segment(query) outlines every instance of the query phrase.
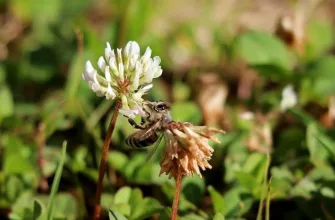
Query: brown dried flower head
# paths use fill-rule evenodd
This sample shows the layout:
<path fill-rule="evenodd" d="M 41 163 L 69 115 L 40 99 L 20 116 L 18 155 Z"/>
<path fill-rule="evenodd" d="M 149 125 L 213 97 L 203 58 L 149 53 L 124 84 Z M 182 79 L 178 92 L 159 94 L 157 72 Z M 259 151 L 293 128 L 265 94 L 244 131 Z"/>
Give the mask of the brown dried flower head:
<path fill-rule="evenodd" d="M 198 174 L 201 178 L 200 168 L 203 172 L 206 168 L 211 169 L 212 167 L 208 162 L 211 158 L 214 150 L 208 143 L 209 138 L 217 143 L 221 143 L 214 135 L 218 133 L 224 133 L 224 131 L 219 129 L 211 128 L 204 126 L 195 126 L 191 123 L 171 122 L 164 133 L 166 141 L 166 144 L 160 164 L 161 168 L 160 175 L 166 173 L 170 178 L 174 177 L 177 178 L 178 170 L 184 175 L 193 176 L 194 173 Z"/>

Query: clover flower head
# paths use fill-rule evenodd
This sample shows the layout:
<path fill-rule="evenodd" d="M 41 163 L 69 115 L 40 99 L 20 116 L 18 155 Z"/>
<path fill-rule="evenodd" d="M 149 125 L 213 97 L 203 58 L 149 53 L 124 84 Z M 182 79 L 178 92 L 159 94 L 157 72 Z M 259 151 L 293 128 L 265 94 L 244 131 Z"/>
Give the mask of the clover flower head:
<path fill-rule="evenodd" d="M 161 170 L 160 175 L 164 173 L 168 174 L 170 179 L 172 177 L 177 177 L 179 168 L 183 175 L 193 175 L 195 173 L 201 177 L 200 168 L 202 171 L 212 168 L 208 161 L 211 159 L 214 149 L 208 144 L 208 140 L 210 139 L 218 143 L 220 142 L 214 135 L 218 133 L 224 133 L 224 131 L 217 129 L 204 126 L 195 126 L 190 123 L 171 122 L 168 128 L 164 133 L 167 145 L 164 149 L 163 156 L 160 162 Z"/>
<path fill-rule="evenodd" d="M 294 107 L 297 103 L 297 96 L 294 90 L 292 85 L 288 85 L 283 89 L 282 93 L 282 97 L 280 105 L 281 109 L 283 112 L 289 109 L 290 108 Z"/>
<path fill-rule="evenodd" d="M 104 75 L 100 75 L 97 70 L 93 67 L 90 61 L 87 61 L 82 75 L 84 80 L 88 83 L 89 87 L 95 92 L 97 96 L 105 96 L 106 99 L 111 99 L 120 98 L 122 101 L 122 105 L 120 113 L 128 117 L 132 117 L 143 112 L 141 109 L 142 96 L 148 92 L 152 87 L 152 79 L 159 77 L 162 73 L 162 69 L 160 65 L 161 60 L 158 56 L 151 58 L 152 50 L 148 47 L 141 57 L 139 45 L 134 40 L 127 43 L 124 49 L 116 49 L 116 51 L 112 50 L 111 45 L 107 42 L 104 55 L 100 57 L 97 63 L 99 69 Z"/>

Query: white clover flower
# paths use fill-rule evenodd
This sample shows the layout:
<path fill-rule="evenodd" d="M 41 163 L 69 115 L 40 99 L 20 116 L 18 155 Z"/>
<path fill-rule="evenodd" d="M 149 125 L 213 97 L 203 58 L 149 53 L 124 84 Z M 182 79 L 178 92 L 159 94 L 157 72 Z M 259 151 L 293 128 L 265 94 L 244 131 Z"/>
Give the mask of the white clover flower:
<path fill-rule="evenodd" d="M 290 108 L 294 107 L 297 103 L 297 96 L 294 90 L 292 85 L 288 85 L 283 89 L 282 93 L 282 97 L 280 105 L 281 109 L 283 112 Z"/>
<path fill-rule="evenodd" d="M 128 117 L 134 117 L 138 114 L 142 114 L 141 105 L 143 95 L 149 91 L 152 87 L 151 83 L 153 79 L 159 77 L 162 73 L 162 69 L 160 65 L 161 60 L 158 56 L 151 58 L 151 50 L 148 46 L 143 56 L 140 55 L 140 46 L 134 41 L 129 41 L 123 50 L 122 49 L 112 50 L 110 45 L 107 41 L 107 45 L 105 49 L 105 55 L 100 57 L 97 63 L 100 70 L 105 76 L 101 76 L 96 69 L 95 70 L 90 61 L 87 61 L 82 75 L 84 80 L 88 83 L 89 87 L 95 92 L 97 96 L 104 96 L 108 99 L 120 98 L 122 101 L 122 105 L 120 113 Z"/>

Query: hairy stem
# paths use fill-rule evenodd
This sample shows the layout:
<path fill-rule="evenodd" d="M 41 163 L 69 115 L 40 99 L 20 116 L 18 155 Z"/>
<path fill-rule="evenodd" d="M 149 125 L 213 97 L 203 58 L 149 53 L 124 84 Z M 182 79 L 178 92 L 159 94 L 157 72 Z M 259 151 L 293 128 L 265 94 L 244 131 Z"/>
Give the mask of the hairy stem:
<path fill-rule="evenodd" d="M 99 170 L 99 174 L 96 192 L 96 197 L 93 220 L 98 220 L 100 219 L 101 207 L 100 202 L 101 204 L 101 197 L 103 186 L 103 181 L 106 169 L 107 157 L 110 144 L 112 136 L 116 123 L 119 111 L 121 107 L 122 103 L 120 99 L 118 99 L 117 102 L 113 115 L 108 128 L 107 133 L 105 137 L 102 153 L 101 157 Z"/>
<path fill-rule="evenodd" d="M 181 169 L 179 166 L 178 173 L 176 180 L 176 188 L 175 192 L 174 197 L 172 208 L 172 211 L 171 220 L 176 220 L 178 215 L 178 206 L 180 195 L 181 186 L 182 178 L 182 174 Z"/>

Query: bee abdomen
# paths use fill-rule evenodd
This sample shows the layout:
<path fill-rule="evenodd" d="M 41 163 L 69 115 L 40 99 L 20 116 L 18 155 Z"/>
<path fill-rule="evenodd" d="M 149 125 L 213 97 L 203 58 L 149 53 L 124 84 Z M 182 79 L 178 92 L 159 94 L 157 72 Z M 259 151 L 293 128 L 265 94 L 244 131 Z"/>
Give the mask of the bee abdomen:
<path fill-rule="evenodd" d="M 157 141 L 158 137 L 156 133 L 152 133 L 154 134 L 146 138 L 145 139 L 132 136 L 128 137 L 126 140 L 126 144 L 131 147 L 138 148 L 143 148 L 147 147 L 151 145 Z"/>

